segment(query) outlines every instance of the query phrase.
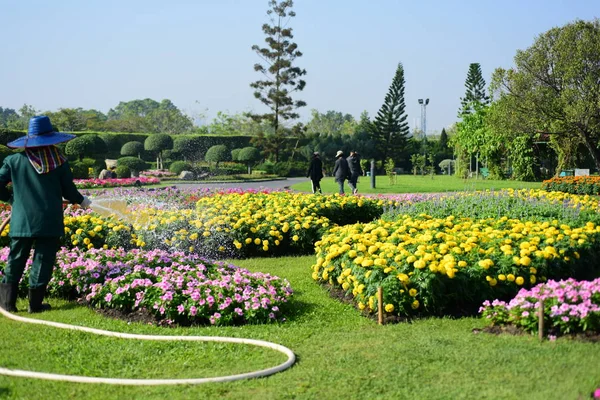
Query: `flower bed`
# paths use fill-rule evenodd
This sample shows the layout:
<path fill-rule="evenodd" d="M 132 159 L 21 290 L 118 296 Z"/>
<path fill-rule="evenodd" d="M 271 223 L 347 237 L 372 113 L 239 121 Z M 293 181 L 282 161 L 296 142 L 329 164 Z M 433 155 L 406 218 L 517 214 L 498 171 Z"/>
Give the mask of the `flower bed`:
<path fill-rule="evenodd" d="M 544 324 L 551 336 L 588 332 L 600 333 L 600 278 L 593 281 L 577 281 L 573 279 L 561 281 L 551 281 L 535 286 L 529 290 L 523 289 L 508 303 L 500 300 L 485 301 L 479 312 L 493 325 L 513 325 L 532 333 L 538 332 L 538 314 L 539 302 L 542 301 L 544 306 Z"/>
<path fill-rule="evenodd" d="M 145 177 L 164 178 L 169 178 L 178 176 L 174 173 L 168 170 L 148 170 L 144 171 L 140 171 L 140 176 Z"/>
<path fill-rule="evenodd" d="M 199 253 L 212 258 L 237 257 L 308 253 L 313 251 L 315 243 L 328 228 L 334 224 L 371 220 L 381 214 L 383 201 L 351 196 L 319 196 L 304 194 L 294 194 L 286 192 L 231 193 L 201 197 L 198 201 L 196 210 L 183 210 L 169 211 L 150 208 L 136 210 L 132 215 L 137 236 L 136 245 L 146 248 L 176 249 Z"/>
<path fill-rule="evenodd" d="M 276 321 L 281 315 L 281 306 L 292 296 L 292 289 L 287 281 L 268 274 L 256 273 L 228 264 L 204 260 L 195 255 L 188 255 L 178 252 L 131 250 L 105 250 L 101 249 L 87 250 L 61 248 L 57 258 L 57 265 L 48 289 L 51 295 L 69 298 L 74 296 L 84 299 L 93 307 L 118 310 L 126 314 L 140 310 L 153 316 L 159 324 L 206 324 L 224 325 Z M 5 266 L 10 249 L 4 247 L 0 252 L 0 277 Z M 26 294 L 30 260 L 24 278 L 21 282 L 20 292 Z"/>
<path fill-rule="evenodd" d="M 600 250 L 600 227 L 594 222 L 583 222 L 588 217 L 596 218 L 594 201 L 571 196 L 571 201 L 552 203 L 552 195 L 546 201 L 539 191 L 533 191 L 532 197 L 543 204 L 533 204 L 530 208 L 508 207 L 500 212 L 523 214 L 535 219 L 530 221 L 506 216 L 488 217 L 489 212 L 498 213 L 493 195 L 474 195 L 466 200 L 426 201 L 401 208 L 413 214 L 401 214 L 389 210 L 384 219 L 366 224 L 358 224 L 333 228 L 316 244 L 317 262 L 312 268 L 313 279 L 340 289 L 353 298 L 359 308 L 371 312 L 376 310 L 375 295 L 378 287 L 384 287 L 384 306 L 388 313 L 403 316 L 421 315 L 474 314 L 483 300 L 497 298 L 508 299 L 515 295 L 521 287 L 527 287 L 550 278 L 565 278 L 570 277 L 593 278 L 599 275 L 597 255 Z M 425 208 L 446 217 L 434 217 L 421 213 Z M 557 215 L 565 218 L 567 222 L 557 219 Z"/>
<path fill-rule="evenodd" d="M 566 177 L 554 177 L 548 180 L 542 181 L 542 189 L 549 191 L 556 191 L 574 194 L 600 195 L 600 176 L 568 176 Z"/>
<path fill-rule="evenodd" d="M 94 213 L 92 210 L 69 206 L 65 208 L 64 215 L 65 235 L 61 239 L 62 245 L 72 248 L 86 249 L 99 248 L 114 248 L 118 247 L 129 248 L 133 247 L 132 239 L 136 239 L 131 227 L 124 222 L 112 217 L 106 218 Z M 0 234 L 0 246 L 9 246 L 10 242 L 9 234 L 10 224 L 8 224 Z M 0 221 L 4 220 L 10 216 L 10 208 L 0 212 Z"/>
<path fill-rule="evenodd" d="M 128 178 L 106 179 L 75 179 L 74 181 L 77 188 L 81 189 L 104 188 L 118 187 L 140 185 L 149 185 L 161 183 L 159 179 L 154 177 L 139 177 L 137 178 Z"/>

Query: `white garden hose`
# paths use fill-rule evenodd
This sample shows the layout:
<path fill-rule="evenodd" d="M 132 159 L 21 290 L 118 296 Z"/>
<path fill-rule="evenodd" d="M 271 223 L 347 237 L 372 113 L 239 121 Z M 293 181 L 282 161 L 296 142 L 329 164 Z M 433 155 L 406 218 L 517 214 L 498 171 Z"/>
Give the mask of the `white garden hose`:
<path fill-rule="evenodd" d="M 177 379 L 122 379 L 65 375 L 0 368 L 0 375 L 78 383 L 96 383 L 118 385 L 147 386 L 152 385 L 192 385 L 215 382 L 227 382 L 245 379 L 263 377 L 280 372 L 292 366 L 295 361 L 295 355 L 289 348 L 273 343 L 260 340 L 228 337 L 206 336 L 172 336 L 129 334 L 91 328 L 29 318 L 20 317 L 9 312 L 0 307 L 0 312 L 4 317 L 21 322 L 50 326 L 58 328 L 86 332 L 106 336 L 127 339 L 158 341 L 192 341 L 237 343 L 269 348 L 285 354 L 288 358 L 285 362 L 277 366 L 257 371 L 234 375 L 205 378 Z"/>

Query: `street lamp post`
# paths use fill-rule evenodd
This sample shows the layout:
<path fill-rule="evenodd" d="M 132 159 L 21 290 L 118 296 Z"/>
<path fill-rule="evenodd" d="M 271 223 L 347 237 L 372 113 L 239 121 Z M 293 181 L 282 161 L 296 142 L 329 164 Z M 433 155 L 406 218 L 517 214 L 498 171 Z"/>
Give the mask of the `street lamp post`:
<path fill-rule="evenodd" d="M 421 99 L 418 99 L 418 101 L 421 106 L 421 128 L 423 136 L 423 156 L 426 157 L 426 150 L 427 152 L 426 145 L 426 107 L 429 103 L 429 99 L 427 97 L 425 100 Z M 425 162 L 426 164 L 426 159 Z"/>

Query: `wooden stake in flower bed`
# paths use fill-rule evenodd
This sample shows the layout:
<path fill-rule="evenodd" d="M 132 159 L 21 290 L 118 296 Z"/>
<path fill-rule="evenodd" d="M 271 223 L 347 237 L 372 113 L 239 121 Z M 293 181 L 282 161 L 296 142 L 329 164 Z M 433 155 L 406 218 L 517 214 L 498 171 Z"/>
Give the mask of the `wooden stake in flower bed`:
<path fill-rule="evenodd" d="M 378 309 L 378 323 L 379 325 L 383 325 L 383 291 L 382 287 L 378 287 L 377 293 Z"/>
<path fill-rule="evenodd" d="M 543 342 L 544 334 L 544 305 L 542 300 L 540 299 L 539 303 L 538 312 L 538 332 L 539 340 Z"/>

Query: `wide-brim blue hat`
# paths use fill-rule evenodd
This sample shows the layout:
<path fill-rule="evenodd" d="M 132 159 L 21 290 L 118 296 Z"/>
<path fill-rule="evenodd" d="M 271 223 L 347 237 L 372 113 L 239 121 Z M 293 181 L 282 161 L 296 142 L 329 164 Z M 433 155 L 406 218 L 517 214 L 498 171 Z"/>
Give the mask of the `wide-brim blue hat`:
<path fill-rule="evenodd" d="M 68 141 L 76 137 L 76 135 L 54 131 L 50 119 L 46 116 L 35 116 L 30 119 L 28 129 L 28 134 L 13 141 L 7 144 L 8 147 L 15 148 L 28 148 L 48 146 Z"/>

